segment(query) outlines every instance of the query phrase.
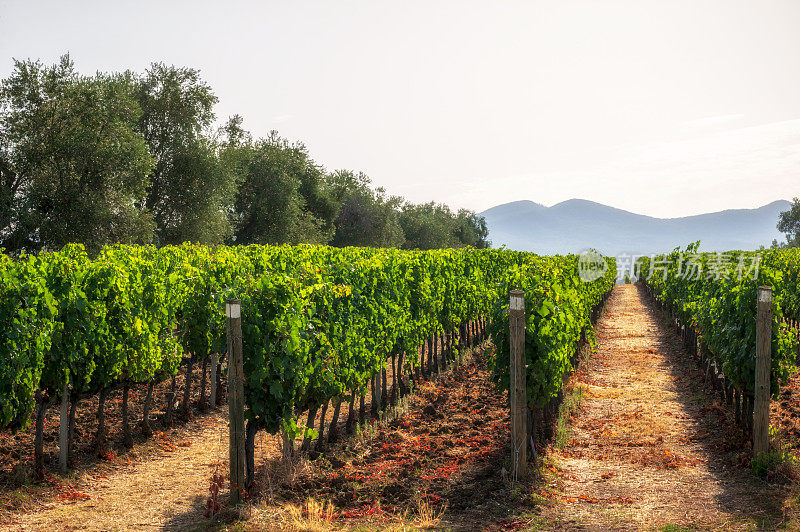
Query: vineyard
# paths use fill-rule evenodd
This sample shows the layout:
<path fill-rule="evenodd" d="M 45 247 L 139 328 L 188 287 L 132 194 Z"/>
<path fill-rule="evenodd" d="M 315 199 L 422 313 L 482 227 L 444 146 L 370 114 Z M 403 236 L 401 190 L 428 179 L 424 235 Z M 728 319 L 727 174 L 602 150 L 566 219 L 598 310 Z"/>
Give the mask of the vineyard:
<path fill-rule="evenodd" d="M 607 389 L 602 377 L 586 378 L 587 352 L 604 352 L 610 338 L 605 330 L 618 302 L 617 262 L 607 257 L 599 274 L 589 279 L 581 276 L 581 256 L 546 257 L 516 251 L 472 249 L 425 251 L 314 246 L 209 246 L 187 245 L 162 247 L 108 246 L 91 258 L 80 245 L 68 245 L 60 251 L 0 258 L 0 426 L 5 433 L 32 430 L 35 445 L 31 463 L 34 477 L 52 479 L 43 440 L 47 411 L 59 406 L 59 469 L 66 471 L 74 465 L 74 441 L 80 403 L 96 405 L 93 445 L 101 455 L 118 445 L 130 448 L 134 438 L 164 437 L 152 423 L 170 427 L 176 418 L 190 419 L 192 400 L 204 411 L 225 402 L 230 371 L 226 303 L 240 300 L 247 488 L 257 490 L 256 442 L 259 434 L 275 435 L 284 463 L 327 455 L 335 470 L 323 473 L 334 488 L 324 488 L 350 518 L 384 514 L 369 500 L 341 491 L 336 469 L 342 467 L 367 490 L 371 477 L 379 484 L 373 496 L 402 505 L 407 488 L 386 489 L 402 478 L 428 493 L 472 461 L 495 460 L 493 468 L 506 470 L 508 432 L 506 422 L 492 421 L 485 432 L 474 430 L 489 419 L 470 419 L 468 437 L 445 442 L 436 423 L 442 408 L 460 418 L 459 408 L 448 403 L 448 389 L 465 404 L 473 400 L 466 389 L 483 390 L 476 415 L 498 415 L 494 391 L 509 390 L 511 338 L 508 294 L 513 288 L 524 291 L 524 355 L 529 437 L 537 482 L 546 482 L 548 468 L 560 475 L 559 453 L 578 470 L 589 467 L 574 460 L 595 460 L 584 452 L 559 450 L 576 444 L 561 432 L 575 414 L 574 391 Z M 759 286 L 772 286 L 771 393 L 776 400 L 793 387 L 800 349 L 799 253 L 788 250 L 699 254 L 695 245 L 662 256 L 638 259 L 635 268 L 643 291 L 667 317 L 682 347 L 701 364 L 702 381 L 715 393 L 745 436 L 731 451 L 744 449 L 752 424 L 756 369 L 756 294 Z M 417 405 L 391 426 L 411 432 L 384 442 L 361 458 L 339 460 L 336 449 L 351 449 L 346 441 L 370 426 L 385 426 L 400 404 Z M 106 415 L 110 396 L 121 395 L 121 442 L 110 441 Z M 314 496 L 323 480 L 307 480 L 285 492 Z M 434 450 L 460 446 L 462 454 L 440 466 Z M 620 457 L 664 442 L 654 436 L 651 443 L 626 445 L 616 450 Z M 595 504 L 606 499 L 595 494 L 583 498 L 560 495 L 555 500 Z M 403 449 L 402 441 L 425 437 L 422 455 Z M 617 416 L 586 425 L 610 435 Z M 700 459 L 664 460 L 666 469 L 701 463 Z M 635 497 L 613 496 L 607 502 L 630 507 Z M 410 477 L 400 471 L 411 464 L 420 469 Z M 379 470 L 370 469 L 377 459 L 390 461 Z M 629 320 L 646 310 L 640 306 L 624 317 Z M 652 458 L 637 458 L 635 463 L 652 465 Z M 215 494 L 210 514 L 218 510 Z"/>
<path fill-rule="evenodd" d="M 678 249 L 667 255 L 641 259 L 640 270 L 649 289 L 670 312 L 679 333 L 693 353 L 701 359 L 706 368 L 706 378 L 722 391 L 728 404 L 734 406 L 736 419 L 752 431 L 754 386 L 756 373 L 756 315 L 757 291 L 759 286 L 772 287 L 773 313 L 771 344 L 770 390 L 776 398 L 780 389 L 796 371 L 800 356 L 800 331 L 797 321 L 800 316 L 800 293 L 798 283 L 800 276 L 800 254 L 790 249 L 762 251 L 759 255 L 753 252 L 697 253 L 697 243 L 682 251 Z"/>
<path fill-rule="evenodd" d="M 510 286 L 521 283 L 534 290 L 529 309 L 543 325 L 531 330 L 531 361 L 547 371 L 538 388 L 531 388 L 530 404 L 542 404 L 556 394 L 570 367 L 569 359 L 589 322 L 589 312 L 612 286 L 615 270 L 610 267 L 604 279 L 583 284 L 577 276 L 576 257 L 550 258 L 509 251 L 450 250 L 422 252 L 305 246 L 218 248 L 185 245 L 161 248 L 113 246 L 91 260 L 79 245 L 71 245 L 58 252 L 3 259 L 0 392 L 3 398 L 0 413 L 3 427 L 18 428 L 41 420 L 50 402 L 75 403 L 85 394 L 100 393 L 98 441 L 103 445 L 103 397 L 112 386 L 124 387 L 123 405 L 127 405 L 127 389 L 135 383 L 149 383 L 144 409 L 146 421 L 154 383 L 174 376 L 184 359 L 189 366 L 185 397 L 190 393 L 192 366 L 202 365 L 202 389 L 206 384 L 206 367 L 213 360 L 212 375 L 222 375 L 225 328 L 224 301 L 241 298 L 248 435 L 262 429 L 295 439 L 298 414 L 307 410 L 310 428 L 319 409 L 323 418 L 332 400 L 337 420 L 343 398 L 349 398 L 351 422 L 354 402 L 360 401 L 360 417 L 363 424 L 365 395 L 369 386 L 374 400 L 387 404 L 386 364 L 391 364 L 394 378 L 407 371 L 413 380 L 456 358 L 469 329 L 484 328 L 488 316 L 494 312 L 499 332 L 502 327 L 500 300 Z M 434 351 L 439 340 L 446 350 L 442 362 L 423 355 Z M 125 439 L 131 439 L 126 406 L 122 407 Z M 43 472 L 41 450 L 37 448 L 35 470 Z M 500 357 L 496 373 L 501 382 L 505 375 Z M 316 433 L 306 430 L 304 448 Z M 391 390 L 403 388 L 401 378 Z"/>

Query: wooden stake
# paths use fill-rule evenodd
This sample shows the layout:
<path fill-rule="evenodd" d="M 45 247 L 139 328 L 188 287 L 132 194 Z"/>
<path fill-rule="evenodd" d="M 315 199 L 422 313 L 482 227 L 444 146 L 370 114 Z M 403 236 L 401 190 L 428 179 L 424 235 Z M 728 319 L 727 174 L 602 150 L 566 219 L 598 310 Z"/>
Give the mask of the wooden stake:
<path fill-rule="evenodd" d="M 525 325 L 524 292 L 520 290 L 512 290 L 510 294 L 509 316 L 510 338 L 510 385 L 509 392 L 511 407 L 512 433 L 512 475 L 514 480 L 521 480 L 526 477 L 527 469 L 527 414 L 526 394 L 525 337 Z"/>
<path fill-rule="evenodd" d="M 229 389 L 229 452 L 230 474 L 230 499 L 233 506 L 241 502 L 246 480 L 244 408 L 244 392 L 243 388 L 244 380 L 242 344 L 241 309 L 241 300 L 233 299 L 226 304 L 227 328 L 227 340 L 229 359 L 228 385 Z"/>
<path fill-rule="evenodd" d="M 756 370 L 754 416 L 753 421 L 753 444 L 754 456 L 758 456 L 769 451 L 769 421 L 770 399 L 771 350 L 772 328 L 772 288 L 761 285 L 758 289 L 756 334 Z"/>

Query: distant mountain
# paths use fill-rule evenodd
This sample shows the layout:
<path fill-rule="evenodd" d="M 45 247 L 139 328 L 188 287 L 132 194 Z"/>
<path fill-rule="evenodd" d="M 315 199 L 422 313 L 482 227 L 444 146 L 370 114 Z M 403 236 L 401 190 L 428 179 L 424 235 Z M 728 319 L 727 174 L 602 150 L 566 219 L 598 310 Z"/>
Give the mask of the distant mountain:
<path fill-rule="evenodd" d="M 622 253 L 647 254 L 667 251 L 701 239 L 701 251 L 756 249 L 763 245 L 768 247 L 774 239 L 785 241 L 784 235 L 776 229 L 779 213 L 790 208 L 791 202 L 780 200 L 756 209 L 735 209 L 687 217 L 663 219 L 636 214 L 586 200 L 572 199 L 549 207 L 530 201 L 518 201 L 493 207 L 481 213 L 486 219 L 493 246 L 549 254 L 579 252 L 592 247 L 605 254 L 618 255 Z"/>

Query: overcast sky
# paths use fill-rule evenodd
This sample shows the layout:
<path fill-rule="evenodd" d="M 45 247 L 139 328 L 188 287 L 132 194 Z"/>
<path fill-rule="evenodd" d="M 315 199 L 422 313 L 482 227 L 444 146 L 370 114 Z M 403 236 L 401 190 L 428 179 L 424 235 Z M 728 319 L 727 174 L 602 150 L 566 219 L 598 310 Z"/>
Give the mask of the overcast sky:
<path fill-rule="evenodd" d="M 504 202 L 526 199 L 549 205 L 577 196 L 643 214 L 672 217 L 731 208 L 748 208 L 800 195 L 800 1 L 634 1 L 540 2 L 457 1 L 271 2 L 45 2 L 0 0 L 0 77 L 9 76 L 13 58 L 39 58 L 50 64 L 68 50 L 80 71 L 144 70 L 152 60 L 197 67 L 219 97 L 218 120 L 238 112 L 256 137 L 276 128 L 283 136 L 306 143 L 313 157 L 328 169 L 346 168 L 365 171 L 376 184 L 416 202 L 435 200 L 480 211 Z"/>

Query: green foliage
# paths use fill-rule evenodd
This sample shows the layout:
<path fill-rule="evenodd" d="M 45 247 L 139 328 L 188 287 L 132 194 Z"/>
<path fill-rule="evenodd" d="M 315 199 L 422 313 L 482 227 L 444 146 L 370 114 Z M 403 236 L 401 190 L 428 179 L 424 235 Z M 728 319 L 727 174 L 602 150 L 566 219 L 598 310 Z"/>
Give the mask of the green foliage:
<path fill-rule="evenodd" d="M 508 286 L 522 282 L 533 293 L 554 293 L 563 309 L 545 317 L 541 310 L 531 319 L 542 342 L 555 342 L 555 358 L 561 357 L 579 331 L 564 320 L 583 319 L 603 281 L 583 287 L 561 281 L 562 273 L 571 279 L 576 257 L 550 259 L 503 250 L 450 249 L 424 252 L 354 247 L 340 249 L 313 245 L 285 246 L 208 247 L 186 244 L 161 248 L 119 245 L 105 247 L 91 260 L 81 245 L 70 245 L 58 252 L 22 257 L 15 261 L 0 254 L 3 298 L 0 304 L 0 358 L 3 362 L 0 378 L 2 425 L 23 425 L 29 420 L 34 392 L 40 390 L 50 397 L 60 394 L 66 381 L 78 392 L 102 389 L 122 379 L 139 383 L 176 372 L 184 351 L 201 358 L 225 350 L 224 301 L 234 297 L 241 299 L 247 415 L 271 431 L 292 426 L 299 411 L 349 392 L 365 390 L 370 378 L 394 354 L 405 353 L 408 365 L 419 365 L 417 350 L 431 333 L 456 332 L 460 324 L 488 315 L 495 301 L 505 301 Z M 547 382 L 535 385 L 547 390 L 555 377 L 539 376 Z"/>
<path fill-rule="evenodd" d="M 210 244 L 221 243 L 230 237 L 231 229 L 227 212 L 235 190 L 235 174 L 223 164 L 217 154 L 218 146 L 206 133 L 214 118 L 213 106 L 218 101 L 211 89 L 201 78 L 197 70 L 154 63 L 137 83 L 137 98 L 142 111 L 138 126 L 155 160 L 155 165 L 150 176 L 146 204 L 156 223 L 156 241 L 161 244 L 175 244 L 186 241 Z"/>
<path fill-rule="evenodd" d="M 242 128 L 242 118 L 235 114 L 217 132 L 211 132 L 217 98 L 196 69 L 153 63 L 145 73 L 97 74 L 88 78 L 77 74 L 67 54 L 51 67 L 32 61 L 17 61 L 13 72 L 0 87 L 0 244 L 12 253 L 59 249 L 70 243 L 81 243 L 92 257 L 105 245 L 116 243 L 171 245 L 187 242 L 215 245 L 225 242 L 240 244 L 331 243 L 337 246 L 400 247 L 426 249 L 470 246 L 479 249 L 489 248 L 486 220 L 470 211 L 451 212 L 446 205 L 413 205 L 372 186 L 365 174 L 342 171 L 330 173 L 312 159 L 303 143 L 288 141 L 273 131 L 265 138 L 255 139 Z"/>
<path fill-rule="evenodd" d="M 795 197 L 789 210 L 781 213 L 779 217 L 779 221 L 777 226 L 778 230 L 786 234 L 787 241 L 786 245 L 789 247 L 800 247 L 800 199 Z M 777 242 L 773 242 L 773 247 L 776 247 Z"/>
<path fill-rule="evenodd" d="M 471 211 L 461 210 L 455 215 L 446 205 L 431 203 L 417 205 L 408 203 L 403 206 L 399 220 L 406 240 L 402 247 L 409 249 L 425 249 L 454 248 L 470 246 L 480 249 L 488 248 L 490 244 L 487 239 L 488 233 L 485 220 Z"/>
<path fill-rule="evenodd" d="M 751 469 L 758 477 L 766 477 L 782 469 L 785 471 L 797 468 L 797 460 L 793 454 L 788 450 L 783 450 L 771 449 L 768 451 L 760 454 L 754 457 L 751 461 Z"/>
<path fill-rule="evenodd" d="M 241 135 L 227 144 L 223 152 L 224 156 L 238 171 L 238 190 L 234 206 L 234 238 L 236 243 L 271 243 L 276 244 L 305 242 L 324 243 L 329 242 L 332 232 L 331 220 L 333 208 L 320 190 L 321 170 L 310 158 L 303 144 L 291 144 L 274 131 L 266 138 L 253 142 Z M 330 218 L 320 219 L 307 209 L 308 200 L 313 201 L 313 207 Z M 305 197 L 303 191 L 310 196 Z"/>
<path fill-rule="evenodd" d="M 756 252 L 698 253 L 698 241 L 683 250 L 676 249 L 668 255 L 640 259 L 641 275 L 653 289 L 659 298 L 672 308 L 679 318 L 698 332 L 702 343 L 721 367 L 723 372 L 740 389 L 753 393 L 755 379 L 757 294 L 759 286 L 770 286 L 773 290 L 773 305 L 771 390 L 777 395 L 780 383 L 785 382 L 796 366 L 797 331 L 781 327 L 782 318 L 797 319 L 800 315 L 800 295 L 798 281 L 800 270 L 800 254 L 797 249 L 773 249 Z"/>
<path fill-rule="evenodd" d="M 94 253 L 104 244 L 116 242 L 142 242 L 148 240 L 151 227 L 149 215 L 136 207 L 144 199 L 148 175 L 153 163 L 145 142 L 137 128 L 140 112 L 135 96 L 135 85 L 130 75 L 97 75 L 93 77 L 81 77 L 75 74 L 68 56 L 64 56 L 58 65 L 46 68 L 38 62 L 16 62 L 13 74 L 3 82 L 0 92 L 0 105 L 6 109 L 0 120 L 4 188 L 0 196 L 6 207 L 0 206 L 0 217 L 5 225 L 0 230 L 8 245 L 16 249 L 58 249 L 69 242 L 81 242 Z"/>
<path fill-rule="evenodd" d="M 398 210 L 402 204 L 402 198 L 395 196 L 388 196 L 382 188 L 370 189 L 370 179 L 363 173 L 356 173 L 340 169 L 329 177 L 329 186 L 334 197 L 341 204 L 335 223 L 335 232 L 331 244 L 338 246 L 400 247 L 405 240 Z"/>
<path fill-rule="evenodd" d="M 45 359 L 51 345 L 57 312 L 56 302 L 46 287 L 46 268 L 41 260 L 34 256 L 23 256 L 14 263 L 7 256 L 0 254 L 0 426 L 18 427 L 24 425 L 32 414 L 34 394 L 38 388 Z"/>
<path fill-rule="evenodd" d="M 565 377 L 573 370 L 571 361 L 578 348 L 582 335 L 586 336 L 591 342 L 594 338 L 590 312 L 601 300 L 604 294 L 612 289 L 617 274 L 615 260 L 607 258 L 608 267 L 603 277 L 591 282 L 584 282 L 579 275 L 578 255 L 543 257 L 519 252 L 517 261 L 503 280 L 503 288 L 498 292 L 504 295 L 509 293 L 511 289 L 518 288 L 525 292 L 525 307 L 526 325 L 525 352 L 527 371 L 527 402 L 530 407 L 541 408 L 562 389 Z M 493 310 L 490 331 L 499 355 L 493 361 L 493 373 L 503 388 L 509 389 L 509 357 L 504 355 L 510 352 L 509 323 L 508 311 L 509 303 L 507 296 L 496 300 Z"/>

